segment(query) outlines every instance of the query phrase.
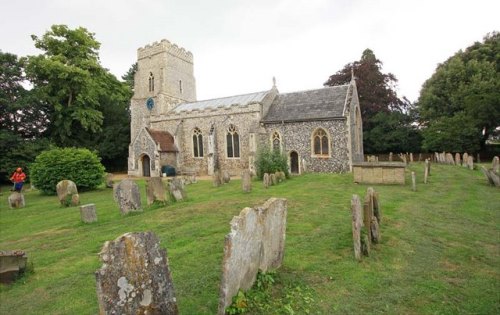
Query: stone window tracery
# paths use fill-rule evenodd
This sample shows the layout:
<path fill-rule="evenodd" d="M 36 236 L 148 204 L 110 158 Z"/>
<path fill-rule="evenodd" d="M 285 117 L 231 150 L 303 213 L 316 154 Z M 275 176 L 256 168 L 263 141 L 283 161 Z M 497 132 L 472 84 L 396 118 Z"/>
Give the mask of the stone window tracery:
<path fill-rule="evenodd" d="M 330 153 L 329 150 L 329 138 L 327 133 L 324 129 L 320 128 L 319 128 L 314 131 L 312 138 L 313 154 L 314 156 L 323 157 L 328 157 Z"/>
<path fill-rule="evenodd" d="M 226 135 L 227 153 L 227 157 L 230 158 L 239 158 L 240 156 L 240 147 L 239 143 L 240 143 L 239 135 L 235 126 L 231 124 L 228 129 L 227 136 Z"/>
<path fill-rule="evenodd" d="M 272 149 L 273 151 L 277 151 L 281 152 L 281 138 L 280 134 L 276 131 L 275 131 L 272 136 L 272 140 L 271 138 L 272 144 Z"/>
<path fill-rule="evenodd" d="M 193 156 L 196 157 L 203 157 L 203 138 L 201 130 L 199 128 L 195 128 L 193 132 L 193 138 L 192 136 L 193 142 Z"/>
<path fill-rule="evenodd" d="M 150 72 L 149 78 L 148 82 L 149 80 L 149 92 L 153 92 L 154 90 L 154 74 L 153 76 L 152 72 Z"/>

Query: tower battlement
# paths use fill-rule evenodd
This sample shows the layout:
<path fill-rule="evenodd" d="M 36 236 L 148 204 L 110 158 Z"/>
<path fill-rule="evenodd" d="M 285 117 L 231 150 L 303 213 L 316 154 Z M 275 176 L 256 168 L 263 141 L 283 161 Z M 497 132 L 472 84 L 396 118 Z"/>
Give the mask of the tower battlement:
<path fill-rule="evenodd" d="M 193 54 L 189 51 L 163 38 L 160 42 L 156 42 L 137 49 L 138 60 L 150 57 L 157 54 L 161 53 L 166 52 L 171 55 L 181 59 L 192 64 L 193 62 Z"/>

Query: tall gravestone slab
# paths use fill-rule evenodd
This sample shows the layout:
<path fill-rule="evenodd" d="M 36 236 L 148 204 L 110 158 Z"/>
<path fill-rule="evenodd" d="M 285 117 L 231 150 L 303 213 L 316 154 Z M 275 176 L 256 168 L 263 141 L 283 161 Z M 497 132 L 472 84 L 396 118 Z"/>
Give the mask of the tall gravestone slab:
<path fill-rule="evenodd" d="M 242 190 L 246 193 L 252 192 L 251 191 L 251 175 L 249 170 L 244 170 L 241 175 L 242 183 Z M 272 173 L 271 176 L 273 175 Z"/>
<path fill-rule="evenodd" d="M 161 177 L 151 177 L 146 180 L 146 193 L 148 206 L 152 204 L 156 201 L 165 202 L 167 201 L 166 192 L 163 182 Z"/>
<path fill-rule="evenodd" d="M 457 152 L 455 155 L 455 165 L 460 166 L 461 164 L 461 158 L 460 153 Z"/>
<path fill-rule="evenodd" d="M 124 179 L 119 184 L 114 186 L 114 198 L 118 203 L 122 214 L 127 214 L 130 212 L 141 212 L 142 210 L 140 191 L 138 185 L 134 181 L 129 179 Z"/>
<path fill-rule="evenodd" d="M 455 162 L 452 154 L 450 153 L 446 153 L 445 157 L 446 159 L 446 164 L 453 165 L 455 164 Z"/>
<path fill-rule="evenodd" d="M 239 289 L 246 290 L 251 289 L 259 270 L 265 271 L 279 267 L 283 260 L 285 240 L 287 208 L 287 199 L 271 198 L 264 205 L 253 208 L 244 208 L 239 215 L 234 217 L 231 222 L 231 232 L 225 237 L 224 254 L 222 265 L 222 273 L 220 289 L 218 315 L 225 315 L 225 308 L 231 304 L 233 296 L 237 294 Z"/>
<path fill-rule="evenodd" d="M 96 222 L 97 220 L 96 208 L 95 204 L 87 204 L 80 206 L 80 208 L 81 220 L 85 223 L 89 223 Z"/>
<path fill-rule="evenodd" d="M 264 173 L 263 178 L 263 184 L 264 188 L 266 188 L 267 189 L 270 185 L 270 178 L 268 173 Z"/>
<path fill-rule="evenodd" d="M 169 190 L 170 194 L 174 199 L 176 201 L 181 201 L 186 199 L 187 195 L 185 189 L 184 183 L 183 183 L 182 179 L 178 178 L 173 178 L 169 183 Z"/>
<path fill-rule="evenodd" d="M 61 205 L 66 206 L 72 205 L 73 206 L 77 206 L 79 203 L 79 196 L 76 184 L 73 181 L 69 180 L 62 180 L 56 185 L 56 189 L 58 198 Z"/>
<path fill-rule="evenodd" d="M 359 261 L 362 257 L 361 246 L 361 231 L 363 224 L 363 217 L 361 207 L 361 203 L 358 195 L 353 195 L 351 202 L 352 224 L 353 243 L 355 259 Z"/>
<path fill-rule="evenodd" d="M 469 157 L 468 153 L 464 153 L 463 155 L 462 162 L 463 160 L 462 165 L 464 167 L 468 167 L 467 162 L 468 164 L 468 157 Z"/>
<path fill-rule="evenodd" d="M 499 166 L 500 168 L 499 163 L 500 165 L 499 161 L 499 157 L 497 156 L 495 156 L 492 161 L 492 168 L 493 172 L 498 174 L 499 172 Z"/>
<path fill-rule="evenodd" d="M 469 157 L 468 155 L 467 163 L 467 167 L 471 170 L 475 169 L 474 168 L 473 156 L 471 154 Z"/>
<path fill-rule="evenodd" d="M 176 301 L 172 279 L 166 250 L 160 248 L 159 241 L 156 235 L 152 232 L 143 232 L 141 233 L 127 233 L 114 240 L 105 243 L 99 255 L 103 265 L 96 273 L 97 294 L 100 314 L 168 314 L 175 315 L 179 313 Z"/>

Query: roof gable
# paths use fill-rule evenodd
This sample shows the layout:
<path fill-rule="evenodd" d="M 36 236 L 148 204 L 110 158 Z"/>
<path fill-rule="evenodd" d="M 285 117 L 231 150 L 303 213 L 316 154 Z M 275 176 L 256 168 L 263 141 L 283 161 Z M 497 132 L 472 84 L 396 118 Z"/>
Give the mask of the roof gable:
<path fill-rule="evenodd" d="M 174 138 L 171 134 L 166 131 L 153 130 L 148 128 L 146 128 L 146 129 L 156 143 L 159 144 L 160 149 L 158 150 L 161 152 L 177 152 L 179 151 L 174 142 Z"/>
<path fill-rule="evenodd" d="M 320 89 L 303 91 L 283 94 L 279 94 L 273 102 L 266 116 L 264 117 L 263 122 L 302 121 L 320 119 L 337 118 L 344 117 L 343 112 L 349 85 L 344 85 L 340 86 L 328 87 Z"/>

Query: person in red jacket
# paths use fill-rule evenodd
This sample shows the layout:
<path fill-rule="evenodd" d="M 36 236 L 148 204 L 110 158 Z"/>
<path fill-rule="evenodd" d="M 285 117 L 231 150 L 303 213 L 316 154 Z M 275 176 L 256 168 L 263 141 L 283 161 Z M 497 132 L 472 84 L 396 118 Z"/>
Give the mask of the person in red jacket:
<path fill-rule="evenodd" d="M 11 177 L 10 179 L 14 184 L 14 191 L 21 192 L 26 176 L 24 172 L 23 173 L 22 168 L 18 167 Z"/>

